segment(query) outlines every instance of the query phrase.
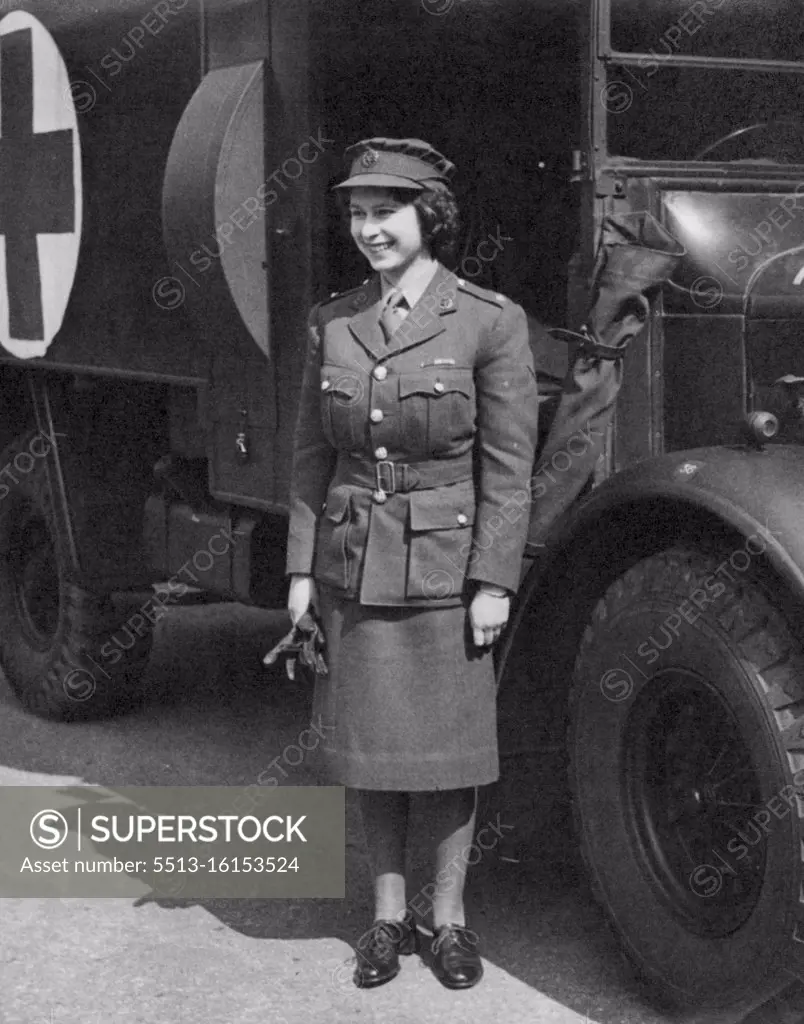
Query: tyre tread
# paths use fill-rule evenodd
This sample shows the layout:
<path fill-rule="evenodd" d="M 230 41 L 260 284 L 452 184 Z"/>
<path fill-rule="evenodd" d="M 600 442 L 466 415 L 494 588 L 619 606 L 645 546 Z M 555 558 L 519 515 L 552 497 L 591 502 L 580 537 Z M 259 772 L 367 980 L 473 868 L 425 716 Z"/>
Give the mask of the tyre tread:
<path fill-rule="evenodd" d="M 40 717 L 62 721 L 101 718 L 133 706 L 143 698 L 142 674 L 150 655 L 151 637 L 140 637 L 129 652 L 108 672 L 92 673 L 96 686 L 89 699 L 79 700 L 67 693 L 66 680 L 76 668 L 90 670 L 102 644 L 121 624 L 110 599 L 93 593 L 76 581 L 73 567 L 69 566 L 50 516 L 52 502 L 47 473 L 38 466 L 24 476 L 24 487 L 18 492 L 41 509 L 51 524 L 61 577 L 60 625 L 48 656 L 48 663 L 33 685 L 29 681 L 25 685 L 7 673 L 8 682 L 23 706 Z M 12 463 L 16 454 L 27 449 L 36 433 L 32 431 L 16 439 L 0 457 L 4 464 Z M 0 653 L 5 659 L 7 644 L 0 635 Z M 5 511 L 0 503 L 0 530 Z"/>
<path fill-rule="evenodd" d="M 787 756 L 789 770 L 793 778 L 804 769 L 804 654 L 781 613 L 776 609 L 750 574 L 742 576 L 735 572 L 732 593 L 725 595 L 726 605 L 711 617 L 754 671 L 761 684 Z M 612 925 L 606 898 L 598 878 L 580 819 L 577 778 L 573 766 L 574 753 L 572 731 L 576 707 L 586 684 L 583 678 L 583 665 L 600 629 L 635 599 L 658 596 L 684 600 L 723 563 L 696 549 L 678 547 L 647 557 L 632 567 L 610 586 L 595 607 L 578 649 L 569 696 L 568 753 L 573 822 L 592 893 Z M 790 954 L 804 939 L 804 799 L 798 794 L 793 807 L 799 823 L 799 879 Z M 625 952 L 645 982 L 667 994 L 661 975 L 633 959 L 626 945 Z"/>

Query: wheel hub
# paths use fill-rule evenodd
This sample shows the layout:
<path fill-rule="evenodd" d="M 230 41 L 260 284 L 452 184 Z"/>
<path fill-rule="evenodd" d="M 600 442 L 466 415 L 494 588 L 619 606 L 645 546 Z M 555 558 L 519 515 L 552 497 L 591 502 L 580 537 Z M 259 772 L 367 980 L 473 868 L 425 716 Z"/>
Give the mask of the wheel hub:
<path fill-rule="evenodd" d="M 28 640 L 43 650 L 49 647 L 58 629 L 60 601 L 60 590 L 56 554 L 48 526 L 44 518 L 30 511 L 20 517 L 12 533 L 9 560 L 20 621 Z"/>
<path fill-rule="evenodd" d="M 634 833 L 643 851 L 640 860 L 664 900 L 689 929 L 708 936 L 729 934 L 749 917 L 757 901 L 765 871 L 766 845 L 764 833 L 760 837 L 751 816 L 762 806 L 760 780 L 736 718 L 721 694 L 706 680 L 692 672 L 676 670 L 664 672 L 643 689 L 632 710 L 626 736 L 623 782 Z"/>

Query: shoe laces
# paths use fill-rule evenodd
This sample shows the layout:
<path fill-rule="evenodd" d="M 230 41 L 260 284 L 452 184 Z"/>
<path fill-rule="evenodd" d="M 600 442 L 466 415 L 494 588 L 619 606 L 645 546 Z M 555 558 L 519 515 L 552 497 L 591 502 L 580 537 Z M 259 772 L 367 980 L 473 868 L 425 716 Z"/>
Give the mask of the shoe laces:
<path fill-rule="evenodd" d="M 437 934 L 432 945 L 432 952 L 437 954 L 442 944 L 446 941 L 447 937 L 451 937 L 460 948 L 467 952 L 474 952 L 473 948 L 479 944 L 479 936 L 471 930 L 462 926 L 458 926 L 449 925 L 441 928 Z"/>
<path fill-rule="evenodd" d="M 356 949 L 370 957 L 375 955 L 384 956 L 394 950 L 404 937 L 406 926 L 404 922 L 398 922 L 390 920 L 382 920 L 375 923 L 358 941 Z"/>

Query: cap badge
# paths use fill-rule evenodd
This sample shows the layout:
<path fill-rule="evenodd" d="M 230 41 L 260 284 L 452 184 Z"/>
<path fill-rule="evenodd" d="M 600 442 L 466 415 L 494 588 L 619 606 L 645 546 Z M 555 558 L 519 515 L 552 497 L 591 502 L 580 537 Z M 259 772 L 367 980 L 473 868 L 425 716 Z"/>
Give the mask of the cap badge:
<path fill-rule="evenodd" d="M 368 149 L 363 153 L 361 160 L 362 168 L 369 169 L 375 165 L 378 161 L 378 155 L 373 149 Z"/>

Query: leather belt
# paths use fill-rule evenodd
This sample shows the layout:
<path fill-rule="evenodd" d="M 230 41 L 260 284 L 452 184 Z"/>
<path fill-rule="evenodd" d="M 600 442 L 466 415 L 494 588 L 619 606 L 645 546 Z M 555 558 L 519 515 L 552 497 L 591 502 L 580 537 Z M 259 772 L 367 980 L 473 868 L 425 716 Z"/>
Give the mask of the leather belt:
<path fill-rule="evenodd" d="M 441 460 L 431 460 L 410 464 L 385 460 L 371 461 L 358 456 L 344 455 L 339 456 L 333 483 L 347 484 L 369 488 L 385 494 L 406 493 L 415 490 L 433 488 L 457 483 L 472 479 L 473 473 L 473 459 L 471 450 L 460 456 Z"/>

